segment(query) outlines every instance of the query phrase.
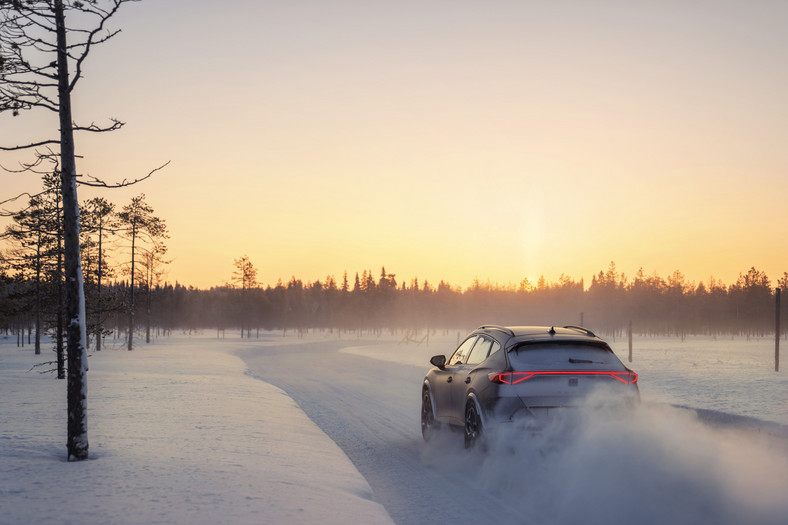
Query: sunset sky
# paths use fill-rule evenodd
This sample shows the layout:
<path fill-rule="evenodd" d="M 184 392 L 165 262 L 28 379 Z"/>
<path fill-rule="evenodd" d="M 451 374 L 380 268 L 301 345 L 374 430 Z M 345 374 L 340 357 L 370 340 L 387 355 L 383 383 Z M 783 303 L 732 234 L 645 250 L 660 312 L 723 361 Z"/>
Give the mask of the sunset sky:
<path fill-rule="evenodd" d="M 121 206 L 141 192 L 169 227 L 170 281 L 205 288 L 229 281 L 235 259 L 248 254 L 265 285 L 295 277 L 310 281 L 384 267 L 401 281 L 446 281 L 465 288 L 474 280 L 517 284 L 524 278 L 556 280 L 562 273 L 587 282 L 612 261 L 630 277 L 640 268 L 666 277 L 678 268 L 695 283 L 713 277 L 729 284 L 753 265 L 776 281 L 788 268 L 788 1 L 529 1 L 399 0 L 382 1 L 146 0 L 124 6 L 113 22 L 123 33 L 94 51 L 74 98 L 75 119 L 84 124 L 116 117 L 128 123 L 119 133 L 77 137 L 78 172 L 113 180 L 138 177 L 169 160 L 170 166 L 135 187 L 100 194 Z M 56 134 L 56 115 L 25 113 L 16 118 L 0 114 L 0 144 L 9 145 Z M 39 187 L 39 180 L 2 173 L 0 200 Z M 15 156 L 0 153 L 0 163 L 12 166 Z M 80 189 L 82 201 L 99 193 Z"/>

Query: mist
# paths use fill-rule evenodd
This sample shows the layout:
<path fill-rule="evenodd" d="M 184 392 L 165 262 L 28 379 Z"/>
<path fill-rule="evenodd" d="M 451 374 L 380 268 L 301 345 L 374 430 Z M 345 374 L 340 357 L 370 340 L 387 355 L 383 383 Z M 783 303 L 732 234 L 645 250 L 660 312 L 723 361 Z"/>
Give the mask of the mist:
<path fill-rule="evenodd" d="M 488 430 L 485 444 L 467 453 L 462 447 L 462 440 L 448 434 L 427 445 L 422 460 L 433 468 L 449 471 L 447 475 L 464 477 L 471 487 L 498 496 L 503 504 L 521 513 L 524 523 L 567 523 L 604 524 L 633 522 L 643 524 L 691 524 L 704 523 L 727 524 L 783 524 L 788 516 L 788 442 L 785 436 L 770 434 L 750 428 L 722 428 L 701 422 L 693 411 L 666 405 L 641 404 L 625 408 L 606 405 L 601 394 L 590 398 L 586 406 L 554 420 L 547 426 L 537 430 L 514 424 Z"/>

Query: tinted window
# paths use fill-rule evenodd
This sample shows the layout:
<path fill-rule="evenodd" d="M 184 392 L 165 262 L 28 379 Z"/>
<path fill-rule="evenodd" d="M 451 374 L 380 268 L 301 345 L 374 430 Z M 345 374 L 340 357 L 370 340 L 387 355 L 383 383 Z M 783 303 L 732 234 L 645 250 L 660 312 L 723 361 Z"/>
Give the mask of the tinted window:
<path fill-rule="evenodd" d="M 478 336 L 472 336 L 462 343 L 449 360 L 448 364 L 451 365 L 464 363 L 474 344 Z"/>
<path fill-rule="evenodd" d="M 467 360 L 467 364 L 478 364 L 485 360 L 489 354 L 493 341 L 485 337 L 479 337 L 479 340 L 473 348 Z"/>
<path fill-rule="evenodd" d="M 624 371 L 625 367 L 612 351 L 605 348 L 583 344 L 578 345 L 560 344 L 528 345 L 523 345 L 509 352 L 509 359 L 512 366 L 515 370 L 568 370 L 605 370 Z"/>
<path fill-rule="evenodd" d="M 488 355 L 488 357 L 491 355 L 495 354 L 497 352 L 501 349 L 501 345 L 496 341 L 493 341 L 493 344 L 491 349 Z"/>

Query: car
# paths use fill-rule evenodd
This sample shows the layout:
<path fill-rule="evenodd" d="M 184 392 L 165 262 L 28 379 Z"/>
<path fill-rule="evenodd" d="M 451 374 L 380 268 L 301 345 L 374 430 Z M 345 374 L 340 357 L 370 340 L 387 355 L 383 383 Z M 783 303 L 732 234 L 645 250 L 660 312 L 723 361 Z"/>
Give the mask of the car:
<path fill-rule="evenodd" d="M 623 364 L 605 341 L 586 328 L 575 326 L 509 326 L 486 325 L 478 328 L 465 338 L 448 359 L 443 355 L 436 355 L 429 360 L 433 367 L 426 374 L 422 387 L 421 426 L 425 441 L 429 441 L 440 427 L 446 426 L 464 432 L 466 449 L 477 443 L 488 426 L 525 419 L 538 425 L 550 420 L 555 413 L 566 412 L 566 407 L 577 407 L 596 387 L 607 387 L 610 395 L 630 400 L 639 400 L 638 375 Z"/>

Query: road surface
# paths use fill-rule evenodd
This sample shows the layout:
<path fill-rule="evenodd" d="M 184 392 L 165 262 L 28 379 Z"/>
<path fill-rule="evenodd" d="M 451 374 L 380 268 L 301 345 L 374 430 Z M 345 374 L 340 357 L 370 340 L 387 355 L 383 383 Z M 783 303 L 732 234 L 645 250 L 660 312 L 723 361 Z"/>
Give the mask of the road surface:
<path fill-rule="evenodd" d="M 255 376 L 284 390 L 327 435 L 339 445 L 372 487 L 375 499 L 385 507 L 395 522 L 402 525 L 500 523 L 623 523 L 634 519 L 639 523 L 732 523 L 783 524 L 788 508 L 783 496 L 788 488 L 788 450 L 785 440 L 704 425 L 688 411 L 670 407 L 642 409 L 625 422 L 596 415 L 564 443 L 564 435 L 523 437 L 519 434 L 494 445 L 485 452 L 463 450 L 461 434 L 444 436 L 426 445 L 419 434 L 420 387 L 428 365 L 414 366 L 339 351 L 344 347 L 376 342 L 331 340 L 319 342 L 239 349 L 238 353 Z M 381 341 L 390 352 L 413 352 L 413 348 Z M 434 345 L 434 353 L 444 353 L 444 348 Z"/>

